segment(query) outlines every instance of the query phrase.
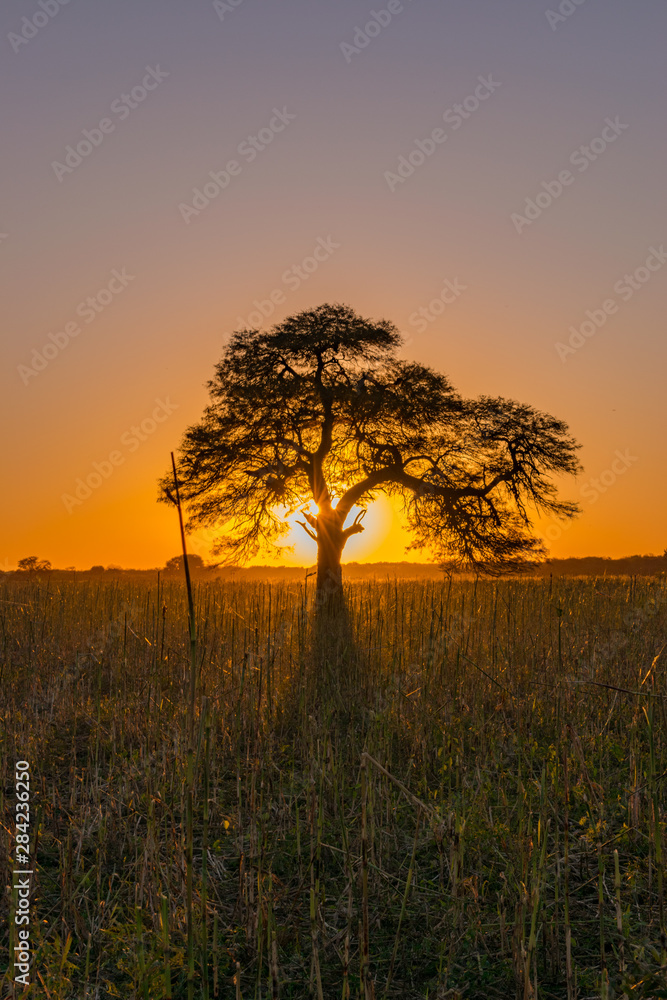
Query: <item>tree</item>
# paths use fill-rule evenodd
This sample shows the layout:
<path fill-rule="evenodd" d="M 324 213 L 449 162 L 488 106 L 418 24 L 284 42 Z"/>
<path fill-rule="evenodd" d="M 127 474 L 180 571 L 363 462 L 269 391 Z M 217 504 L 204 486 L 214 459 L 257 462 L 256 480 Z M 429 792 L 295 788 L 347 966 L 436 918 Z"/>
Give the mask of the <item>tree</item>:
<path fill-rule="evenodd" d="M 188 554 L 188 566 L 191 572 L 203 571 L 208 568 L 200 555 L 196 554 Z M 177 555 L 168 560 L 164 568 L 166 572 L 183 572 L 184 559 L 183 555 Z"/>
<path fill-rule="evenodd" d="M 17 566 L 18 570 L 22 572 L 43 572 L 51 570 L 51 563 L 47 560 L 40 560 L 35 556 L 30 556 L 19 560 Z"/>
<path fill-rule="evenodd" d="M 397 358 L 402 339 L 391 322 L 365 320 L 345 305 L 327 305 L 292 316 L 268 331 L 242 330 L 233 334 L 209 383 L 210 401 L 200 421 L 186 430 L 177 462 L 180 494 L 189 512 L 189 527 L 217 526 L 225 531 L 214 549 L 229 562 L 241 562 L 263 550 L 283 551 L 277 542 L 290 530 L 286 517 L 302 510 L 301 525 L 317 545 L 317 593 L 341 591 L 341 557 L 348 538 L 361 531 L 367 505 L 381 492 L 402 498 L 414 548 L 426 548 L 438 559 L 491 572 L 514 568 L 546 552 L 531 529 L 533 512 L 569 519 L 579 511 L 575 504 L 559 500 L 552 476 L 578 473 L 577 446 L 564 423 L 527 405 L 500 398 L 461 399 L 444 376 L 423 365 Z M 174 502 L 172 475 L 161 480 L 161 500 Z M 303 509 L 310 500 L 317 506 L 316 514 Z M 359 513 L 348 522 L 354 507 Z"/>

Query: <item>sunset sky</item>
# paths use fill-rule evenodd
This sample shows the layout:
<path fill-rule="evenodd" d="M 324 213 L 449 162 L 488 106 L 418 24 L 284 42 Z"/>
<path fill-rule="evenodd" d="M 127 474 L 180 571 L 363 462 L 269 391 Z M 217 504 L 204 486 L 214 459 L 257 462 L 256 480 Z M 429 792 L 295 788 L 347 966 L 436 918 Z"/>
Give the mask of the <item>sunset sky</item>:
<path fill-rule="evenodd" d="M 156 501 L 157 483 L 187 426 L 199 418 L 207 399 L 205 384 L 231 332 L 265 314 L 267 324 L 323 302 L 345 302 L 366 317 L 391 319 L 407 337 L 403 355 L 444 371 L 462 394 L 512 397 L 564 418 L 581 444 L 582 476 L 562 484 L 562 495 L 582 503 L 582 517 L 564 530 L 543 524 L 553 556 L 661 553 L 667 545 L 665 520 L 667 395 L 665 166 L 667 141 L 664 124 L 666 6 L 662 0 L 543 0 L 379 0 L 375 3 L 292 0 L 188 0 L 5 0 L 0 16 L 3 157 L 1 199 L 3 477 L 0 570 L 33 553 L 57 566 L 160 566 L 179 549 L 177 515 Z M 380 500 L 344 553 L 347 560 L 410 559 L 398 509 Z M 292 563 L 314 562 L 315 545 L 297 528 Z M 75 504 L 77 484 L 91 476 L 97 485 Z M 206 557 L 207 539 L 199 536 L 191 546 Z"/>

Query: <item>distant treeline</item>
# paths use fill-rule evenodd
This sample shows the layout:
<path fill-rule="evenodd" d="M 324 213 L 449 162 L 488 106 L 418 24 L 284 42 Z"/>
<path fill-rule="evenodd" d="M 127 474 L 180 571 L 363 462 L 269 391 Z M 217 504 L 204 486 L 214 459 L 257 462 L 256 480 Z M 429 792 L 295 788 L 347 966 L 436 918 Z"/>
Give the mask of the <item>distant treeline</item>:
<path fill-rule="evenodd" d="M 612 576 L 623 575 L 633 576 L 638 575 L 652 575 L 667 572 L 667 552 L 662 555 L 637 555 L 616 559 L 604 557 L 589 557 L 562 559 L 553 559 L 541 564 L 538 571 L 540 575 L 578 576 L 589 575 L 599 576 L 604 575 Z"/>
<path fill-rule="evenodd" d="M 662 555 L 637 555 L 616 559 L 604 557 L 589 557 L 548 560 L 526 569 L 526 574 L 539 577 L 558 576 L 626 576 L 655 575 L 667 572 L 667 551 Z M 243 582 L 266 581 L 303 582 L 307 575 L 315 574 L 316 567 L 299 566 L 295 567 L 277 566 L 225 567 L 206 565 L 200 557 L 193 556 L 189 558 L 191 574 L 197 580 L 218 580 Z M 366 563 L 350 562 L 343 565 L 344 577 L 347 581 L 370 579 L 441 579 L 450 572 L 442 565 L 407 562 L 388 562 Z M 125 569 L 118 566 L 94 566 L 90 570 L 82 571 L 52 569 L 50 565 L 42 561 L 33 566 L 12 572 L 6 575 L 17 576 L 24 572 L 50 573 L 71 576 L 75 571 L 77 577 L 92 578 L 155 578 L 158 572 L 165 578 L 178 578 L 182 573 L 182 557 L 174 557 L 165 567 L 146 570 Z"/>

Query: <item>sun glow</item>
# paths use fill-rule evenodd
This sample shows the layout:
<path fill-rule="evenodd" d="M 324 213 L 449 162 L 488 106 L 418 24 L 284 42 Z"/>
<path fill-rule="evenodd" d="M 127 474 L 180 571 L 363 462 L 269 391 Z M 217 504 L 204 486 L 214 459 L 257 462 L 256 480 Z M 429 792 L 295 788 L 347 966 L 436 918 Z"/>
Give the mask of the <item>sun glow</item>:
<path fill-rule="evenodd" d="M 368 506 L 368 514 L 363 522 L 364 531 L 351 537 L 345 546 L 342 562 L 396 562 L 406 560 L 412 562 L 429 562 L 429 555 L 424 552 L 407 550 L 411 538 L 406 529 L 400 500 L 380 494 Z M 288 525 L 289 531 L 279 542 L 290 550 L 280 555 L 261 553 L 250 561 L 249 565 L 292 566 L 314 565 L 317 557 L 317 543 L 308 536 L 299 522 L 304 520 L 303 513 L 307 509 L 313 516 L 317 516 L 318 508 L 311 499 L 289 516 L 284 510 L 278 512 Z M 217 561 L 212 551 L 215 539 L 219 537 L 221 531 L 214 529 L 203 529 L 188 536 L 189 550 L 203 557 L 205 561 Z M 354 506 L 346 520 L 346 526 L 351 525 L 361 508 Z"/>
<path fill-rule="evenodd" d="M 343 555 L 343 562 L 371 562 L 408 560 L 413 561 L 426 561 L 426 557 L 420 553 L 406 552 L 410 538 L 404 527 L 400 502 L 396 499 L 380 495 L 369 504 L 363 532 L 352 536 L 346 544 Z M 261 556 L 253 560 L 255 565 L 263 564 L 312 565 L 316 559 L 316 544 L 306 534 L 298 522 L 303 519 L 301 512 L 287 517 L 290 528 L 289 534 L 283 539 L 282 544 L 294 547 L 292 552 L 281 559 L 269 559 Z M 352 524 L 361 508 L 354 506 L 346 520 L 346 526 Z M 311 500 L 310 511 L 314 513 L 317 509 Z"/>

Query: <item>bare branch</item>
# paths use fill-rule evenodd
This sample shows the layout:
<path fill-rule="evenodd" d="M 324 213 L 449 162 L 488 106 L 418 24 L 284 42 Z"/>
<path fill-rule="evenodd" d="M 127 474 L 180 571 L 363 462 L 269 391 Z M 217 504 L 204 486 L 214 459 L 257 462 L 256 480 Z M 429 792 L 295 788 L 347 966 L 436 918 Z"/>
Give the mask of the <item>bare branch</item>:
<path fill-rule="evenodd" d="M 308 527 L 305 522 L 299 521 L 295 522 L 300 525 L 304 530 L 309 537 L 315 541 L 317 541 L 317 534 Z"/>

